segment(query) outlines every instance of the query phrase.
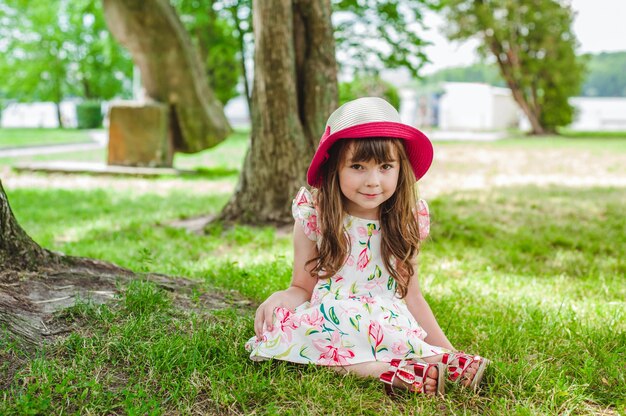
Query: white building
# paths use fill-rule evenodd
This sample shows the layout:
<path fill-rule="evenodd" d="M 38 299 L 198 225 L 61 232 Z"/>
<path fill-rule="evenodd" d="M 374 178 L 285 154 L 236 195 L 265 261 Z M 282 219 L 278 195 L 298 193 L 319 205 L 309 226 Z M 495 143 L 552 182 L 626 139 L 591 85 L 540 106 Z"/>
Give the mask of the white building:
<path fill-rule="evenodd" d="M 576 113 L 574 121 L 569 127 L 574 130 L 587 131 L 626 131 L 626 97 L 572 97 L 569 102 L 576 108 Z"/>
<path fill-rule="evenodd" d="M 59 128 L 58 124 L 57 109 L 55 104 L 51 102 L 35 102 L 31 103 L 12 103 L 2 110 L 0 121 L 0 128 Z M 76 101 L 62 101 L 60 108 L 64 126 L 73 128 L 77 126 L 76 111 Z"/>
<path fill-rule="evenodd" d="M 500 130 L 518 126 L 520 117 L 520 110 L 513 98 L 510 89 L 495 87 L 486 84 L 474 83 L 461 83 L 451 82 L 443 84 L 444 92 L 439 101 L 438 127 L 442 130 L 453 131 L 465 130 L 478 131 Z"/>

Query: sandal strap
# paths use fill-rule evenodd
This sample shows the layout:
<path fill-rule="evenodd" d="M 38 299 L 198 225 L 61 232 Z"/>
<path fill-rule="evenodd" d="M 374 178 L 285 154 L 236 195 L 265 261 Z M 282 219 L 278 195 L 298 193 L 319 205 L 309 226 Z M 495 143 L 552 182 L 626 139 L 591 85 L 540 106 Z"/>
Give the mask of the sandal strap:
<path fill-rule="evenodd" d="M 442 361 L 447 366 L 448 372 L 448 379 L 454 382 L 458 381 L 465 373 L 472 363 L 476 362 L 480 362 L 483 358 L 478 355 L 469 355 L 462 352 L 456 352 L 454 353 L 447 353 L 443 354 Z"/>
<path fill-rule="evenodd" d="M 423 393 L 424 389 L 424 383 L 427 374 L 431 367 L 436 367 L 436 364 L 424 363 L 411 360 L 407 362 L 406 360 L 393 359 L 390 363 L 390 367 L 387 371 L 380 375 L 379 379 L 386 384 L 386 389 L 392 393 L 395 393 L 393 387 L 393 382 L 396 377 L 409 385 L 408 390 L 417 393 Z"/>

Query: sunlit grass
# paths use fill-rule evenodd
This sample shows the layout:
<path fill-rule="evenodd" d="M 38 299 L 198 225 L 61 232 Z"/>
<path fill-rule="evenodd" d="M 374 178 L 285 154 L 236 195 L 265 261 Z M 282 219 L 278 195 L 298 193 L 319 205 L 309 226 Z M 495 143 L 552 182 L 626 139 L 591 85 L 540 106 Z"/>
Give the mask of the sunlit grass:
<path fill-rule="evenodd" d="M 625 274 L 626 221 L 620 208 L 626 205 L 626 195 L 622 189 L 601 188 L 575 189 L 522 187 L 486 192 L 457 193 L 431 200 L 432 233 L 420 256 L 420 280 L 427 299 L 452 342 L 460 349 L 485 355 L 493 360 L 484 391 L 478 396 L 453 388 L 443 401 L 409 397 L 393 401 L 385 396 L 378 381 L 341 376 L 325 369 L 277 362 L 253 363 L 242 346 L 252 334 L 253 307 L 237 306 L 210 314 L 179 310 L 168 292 L 141 280 L 130 285 L 115 304 L 99 307 L 81 304 L 61 316 L 83 328 L 59 344 L 45 349 L 34 357 L 26 355 L 9 391 L 0 396 L 0 414 L 46 413 L 110 413 L 299 414 L 380 414 L 385 412 L 471 414 L 596 414 L 608 408 L 613 413 L 626 411 L 623 359 L 626 353 Z M 20 224 L 42 245 L 65 253 L 108 260 L 139 272 L 157 272 L 193 278 L 200 283 L 198 298 L 212 287 L 237 290 L 256 303 L 289 283 L 292 251 L 288 232 L 242 226 L 226 229 L 217 223 L 203 236 L 169 225 L 170 221 L 218 212 L 229 196 L 225 194 L 141 194 L 112 190 L 76 191 L 17 189 L 7 193 Z M 0 358 L 21 353 L 18 346 L 0 336 Z"/>
<path fill-rule="evenodd" d="M 212 148 L 193 154 L 176 153 L 174 159 L 174 167 L 183 170 L 196 170 L 205 178 L 214 178 L 226 176 L 236 176 L 241 168 L 248 144 L 249 130 L 236 130 L 230 135 L 223 142 Z M 6 132 L 13 129 L 0 129 L 0 151 L 4 143 L 6 147 L 23 146 L 27 143 L 52 144 L 68 141 L 71 137 L 82 138 L 82 142 L 91 140 L 83 130 L 15 129 L 21 133 L 16 137 Z M 107 148 L 102 148 L 83 151 L 76 151 L 57 153 L 49 153 L 15 157 L 0 157 L 0 165 L 14 165 L 18 163 L 53 161 L 72 161 L 106 163 L 107 155 Z M 57 133 L 59 138 L 55 139 Z"/>
<path fill-rule="evenodd" d="M 71 143 L 81 143 L 92 142 L 89 131 L 74 129 L 58 129 L 36 128 L 0 128 L 0 149 L 7 148 L 41 145 L 51 145 Z"/>

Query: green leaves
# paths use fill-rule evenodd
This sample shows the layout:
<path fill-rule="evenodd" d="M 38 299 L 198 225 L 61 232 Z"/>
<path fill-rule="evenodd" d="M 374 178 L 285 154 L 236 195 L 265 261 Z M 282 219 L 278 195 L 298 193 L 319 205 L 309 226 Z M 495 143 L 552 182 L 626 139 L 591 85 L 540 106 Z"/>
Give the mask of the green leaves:
<path fill-rule="evenodd" d="M 2 6 L 0 37 L 4 41 L 0 48 L 0 84 L 5 94 L 10 98 L 59 102 L 69 95 L 95 99 L 108 99 L 113 97 L 130 95 L 130 80 L 132 72 L 132 64 L 127 53 L 121 49 L 109 34 L 104 21 L 100 0 L 83 0 L 39 2 L 29 2 L 14 0 L 6 0 Z"/>
<path fill-rule="evenodd" d="M 487 2 L 474 0 L 444 0 L 445 12 L 449 23 L 447 35 L 451 39 L 466 39 L 478 36 L 482 41 L 482 54 L 494 56 L 502 76 L 531 123 L 534 133 L 539 134 L 554 131 L 556 127 L 570 124 L 573 118 L 573 109 L 568 102 L 568 98 L 578 93 L 584 76 L 584 63 L 575 56 L 577 41 L 571 27 L 573 16 L 570 6 L 564 6 L 557 0 L 492 0 Z"/>
<path fill-rule="evenodd" d="M 421 26 L 422 16 L 422 11 L 428 7 L 433 7 L 432 2 L 427 0 L 414 0 L 410 1 L 392 0 L 383 1 L 369 0 L 335 0 L 333 3 L 335 34 L 337 49 L 343 56 L 338 61 L 340 65 L 351 70 L 357 74 L 375 74 L 384 68 L 407 68 L 413 76 L 418 76 L 418 72 L 427 59 L 422 49 L 429 44 L 416 34 L 415 27 Z"/>

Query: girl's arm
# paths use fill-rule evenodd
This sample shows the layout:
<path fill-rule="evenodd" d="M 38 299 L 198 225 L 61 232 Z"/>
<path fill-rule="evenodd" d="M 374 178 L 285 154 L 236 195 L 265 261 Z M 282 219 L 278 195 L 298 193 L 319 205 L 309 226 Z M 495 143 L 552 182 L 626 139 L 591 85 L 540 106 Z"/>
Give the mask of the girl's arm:
<path fill-rule="evenodd" d="M 438 323 L 430 307 L 424 297 L 419 286 L 417 275 L 417 260 L 414 263 L 414 273 L 409 282 L 407 294 L 405 300 L 409 310 L 419 324 L 428 334 L 426 340 L 429 344 L 453 350 L 455 349 L 445 335 Z"/>
<path fill-rule="evenodd" d="M 268 297 L 268 299 L 260 305 L 256 312 L 254 325 L 256 334 L 260 339 L 265 329 L 272 331 L 272 321 L 275 307 L 283 307 L 292 310 L 298 306 L 311 299 L 312 292 L 318 280 L 310 276 L 310 271 L 314 266 L 314 262 L 307 266 L 305 262 L 318 256 L 316 243 L 308 238 L 305 234 L 300 224 L 296 221 L 293 234 L 294 248 L 294 260 L 292 281 L 290 287 L 285 290 L 278 291 Z"/>

